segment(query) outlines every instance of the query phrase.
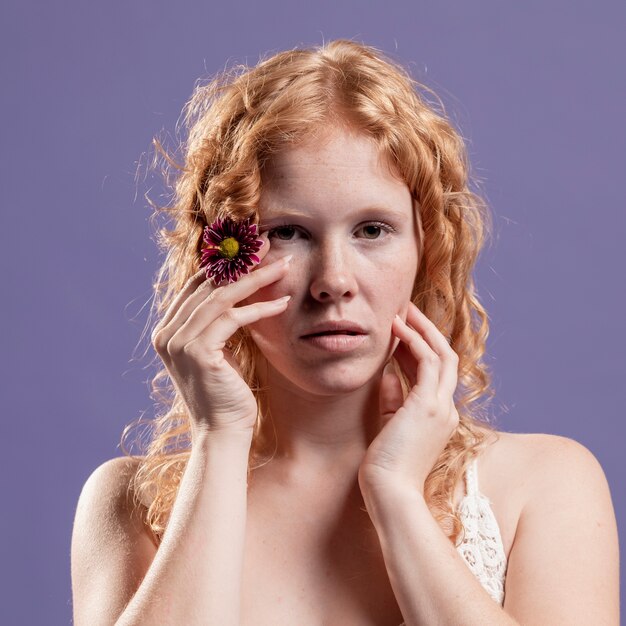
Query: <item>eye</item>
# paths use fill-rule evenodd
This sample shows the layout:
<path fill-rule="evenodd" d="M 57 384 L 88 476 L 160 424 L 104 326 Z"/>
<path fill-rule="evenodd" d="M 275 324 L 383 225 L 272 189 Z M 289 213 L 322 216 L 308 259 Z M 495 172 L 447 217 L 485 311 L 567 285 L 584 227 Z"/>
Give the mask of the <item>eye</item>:
<path fill-rule="evenodd" d="M 284 224 L 268 230 L 268 239 L 276 238 L 280 240 L 287 241 L 292 240 L 297 229 L 294 225 Z"/>
<path fill-rule="evenodd" d="M 382 222 L 372 222 L 361 226 L 358 230 L 362 231 L 365 239 L 376 239 L 380 238 L 381 232 L 389 233 L 394 230 L 391 226 Z"/>

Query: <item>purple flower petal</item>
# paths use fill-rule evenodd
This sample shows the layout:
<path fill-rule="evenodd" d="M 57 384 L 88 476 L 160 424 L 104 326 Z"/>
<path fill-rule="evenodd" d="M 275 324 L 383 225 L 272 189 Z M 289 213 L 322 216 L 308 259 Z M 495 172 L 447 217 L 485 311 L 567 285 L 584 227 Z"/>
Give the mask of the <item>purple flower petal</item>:
<path fill-rule="evenodd" d="M 213 278 L 216 283 L 227 281 L 231 283 L 237 281 L 241 275 L 249 273 L 249 268 L 261 261 L 256 254 L 265 242 L 257 237 L 257 224 L 253 223 L 248 219 L 241 222 L 236 222 L 228 218 L 223 219 L 218 218 L 209 226 L 205 226 L 201 254 L 201 267 L 206 267 L 207 278 Z M 238 251 L 235 245 L 236 254 L 231 248 L 232 241 L 228 242 L 222 246 L 223 241 L 230 238 L 234 239 L 238 245 Z M 235 254 L 232 258 L 228 255 Z"/>

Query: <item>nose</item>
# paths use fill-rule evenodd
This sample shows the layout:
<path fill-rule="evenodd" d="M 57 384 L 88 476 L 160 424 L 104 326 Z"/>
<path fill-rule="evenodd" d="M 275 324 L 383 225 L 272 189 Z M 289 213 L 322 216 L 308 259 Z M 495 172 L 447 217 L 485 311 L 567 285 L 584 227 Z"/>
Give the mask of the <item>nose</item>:
<path fill-rule="evenodd" d="M 345 241 L 341 242 L 328 242 L 323 244 L 313 256 L 312 261 L 312 277 L 310 285 L 310 294 L 317 300 L 321 302 L 329 302 L 342 299 L 351 299 L 358 293 L 358 283 L 356 274 L 357 268 L 348 246 Z"/>

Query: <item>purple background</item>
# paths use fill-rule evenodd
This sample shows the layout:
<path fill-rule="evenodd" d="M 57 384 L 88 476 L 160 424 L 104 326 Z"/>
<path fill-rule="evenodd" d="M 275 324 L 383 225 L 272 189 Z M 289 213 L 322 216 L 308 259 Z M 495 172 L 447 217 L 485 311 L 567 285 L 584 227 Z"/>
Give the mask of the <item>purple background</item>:
<path fill-rule="evenodd" d="M 362 3 L 357 1 L 302 3 L 246 0 L 229 7 L 207 2 L 4 3 L 1 20 L 2 114 L 2 266 L 5 278 L 2 312 L 3 455 L 0 476 L 4 507 L 1 523 L 0 623 L 15 625 L 71 623 L 70 538 L 76 503 L 84 481 L 98 464 L 121 453 L 117 446 L 124 425 L 152 409 L 145 382 L 152 375 L 140 336 L 146 320 L 151 281 L 158 262 L 143 195 L 150 189 L 157 200 L 161 183 L 153 177 L 135 179 L 138 162 L 145 164 L 152 136 L 164 128 L 170 135 L 196 79 L 236 62 L 257 63 L 260 54 L 345 36 L 372 44 L 410 65 L 413 75 L 438 91 L 467 140 L 475 174 L 480 177 L 495 215 L 494 243 L 483 252 L 477 270 L 478 289 L 492 320 L 488 349 L 498 394 L 492 408 L 503 431 L 555 433 L 576 439 L 593 451 L 607 473 L 622 537 L 626 520 L 623 399 L 625 219 L 623 194 L 625 130 L 625 4 L 621 2 L 524 2 L 490 1 Z"/>

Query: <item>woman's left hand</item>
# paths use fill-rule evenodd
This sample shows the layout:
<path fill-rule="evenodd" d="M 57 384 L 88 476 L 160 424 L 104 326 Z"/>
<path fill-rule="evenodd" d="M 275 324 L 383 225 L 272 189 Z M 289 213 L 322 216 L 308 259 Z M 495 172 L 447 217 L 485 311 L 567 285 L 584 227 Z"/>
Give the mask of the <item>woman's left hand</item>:
<path fill-rule="evenodd" d="M 384 497 L 385 492 L 391 488 L 399 487 L 419 490 L 422 494 L 426 479 L 459 423 L 459 417 L 453 398 L 457 383 L 459 357 L 434 324 L 411 302 L 408 309 L 406 323 L 397 315 L 392 324 L 392 332 L 400 341 L 393 355 L 408 378 L 411 389 L 404 401 L 399 378 L 395 373 L 384 373 L 380 384 L 379 401 L 382 428 L 369 447 L 359 469 L 358 480 L 363 495 Z"/>

